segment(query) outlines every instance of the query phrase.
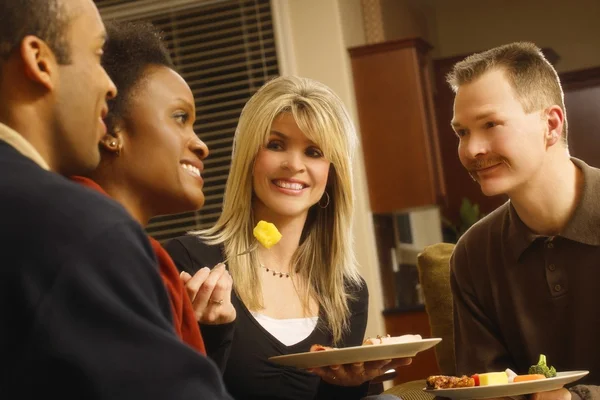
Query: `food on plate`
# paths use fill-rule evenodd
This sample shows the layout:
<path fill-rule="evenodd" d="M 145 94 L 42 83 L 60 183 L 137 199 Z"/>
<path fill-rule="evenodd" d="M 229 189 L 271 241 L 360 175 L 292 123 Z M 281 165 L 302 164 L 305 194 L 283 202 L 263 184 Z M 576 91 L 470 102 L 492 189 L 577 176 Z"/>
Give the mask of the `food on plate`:
<path fill-rule="evenodd" d="M 547 378 L 556 377 L 556 371 L 553 366 L 548 366 L 546 361 L 546 357 L 544 354 L 540 354 L 539 360 L 537 364 L 530 367 L 528 373 L 531 374 L 542 374 Z"/>
<path fill-rule="evenodd" d="M 383 336 L 378 335 L 376 338 L 368 338 L 363 341 L 362 346 L 369 345 L 392 344 L 414 342 L 422 339 L 421 335 L 405 335 L 394 337 L 389 335 Z M 310 349 L 310 352 L 323 351 L 333 350 L 337 350 L 337 348 L 318 344 L 313 344 Z"/>
<path fill-rule="evenodd" d="M 269 249 L 273 246 L 279 242 L 282 236 L 275 225 L 271 223 L 261 220 L 257 224 L 253 230 L 253 234 L 260 244 Z"/>
<path fill-rule="evenodd" d="M 393 337 L 388 334 L 384 336 L 379 335 L 375 338 L 368 338 L 363 341 L 363 345 L 372 345 L 387 344 L 404 343 L 422 340 L 421 335 L 409 335 L 411 334 L 398 336 Z"/>
<path fill-rule="evenodd" d="M 505 371 L 508 377 L 508 379 L 509 383 L 513 382 L 515 377 L 518 375 L 508 367 Z"/>
<path fill-rule="evenodd" d="M 467 387 L 502 385 L 512 383 L 516 383 L 544 379 L 556 376 L 556 371 L 554 367 L 547 367 L 546 358 L 543 354 L 540 357 L 538 364 L 534 365 L 529 368 L 528 374 L 518 375 L 510 369 L 500 372 L 491 372 L 475 374 L 469 377 L 465 375 L 461 377 L 436 375 L 427 378 L 427 389 L 443 389 Z"/>
<path fill-rule="evenodd" d="M 318 344 L 313 344 L 310 348 L 310 352 L 326 351 L 331 350 L 337 350 L 337 348 L 326 346 Z"/>
<path fill-rule="evenodd" d="M 503 371 L 501 372 L 492 372 L 488 373 L 476 374 L 478 378 L 479 386 L 488 386 L 506 384 L 508 383 L 508 377 L 507 372 Z"/>
<path fill-rule="evenodd" d="M 543 379 L 547 378 L 542 374 L 528 374 L 526 375 L 519 375 L 515 377 L 513 381 L 516 382 L 522 382 L 536 380 Z"/>
<path fill-rule="evenodd" d="M 453 376 L 437 375 L 429 376 L 426 380 L 427 389 L 443 389 L 456 388 L 475 387 L 475 380 L 471 377 L 464 375 L 460 377 Z"/>

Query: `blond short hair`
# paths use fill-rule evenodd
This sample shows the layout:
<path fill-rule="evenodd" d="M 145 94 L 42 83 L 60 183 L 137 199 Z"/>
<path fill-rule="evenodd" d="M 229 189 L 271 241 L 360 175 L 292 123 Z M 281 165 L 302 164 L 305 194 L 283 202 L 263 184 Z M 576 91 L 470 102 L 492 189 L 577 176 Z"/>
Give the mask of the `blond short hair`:
<path fill-rule="evenodd" d="M 562 109 L 564 116 L 564 121 L 562 134 L 563 140 L 567 141 L 567 124 L 566 111 L 564 103 L 564 95 L 557 72 L 535 44 L 527 42 L 515 42 L 490 49 L 486 51 L 474 54 L 455 64 L 452 70 L 447 76 L 447 81 L 452 89 L 456 93 L 460 86 L 470 83 L 489 71 L 498 69 L 503 70 L 518 99 L 527 113 L 541 110 L 552 105 L 557 105 Z"/>

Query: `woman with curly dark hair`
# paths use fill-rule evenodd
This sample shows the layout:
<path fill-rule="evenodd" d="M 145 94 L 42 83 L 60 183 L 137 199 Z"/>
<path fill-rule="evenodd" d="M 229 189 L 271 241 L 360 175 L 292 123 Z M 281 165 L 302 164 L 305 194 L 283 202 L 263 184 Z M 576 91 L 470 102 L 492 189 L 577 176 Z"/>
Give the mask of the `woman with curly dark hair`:
<path fill-rule="evenodd" d="M 119 90 L 119 96 L 109 101 L 109 112 L 105 119 L 107 131 L 100 143 L 101 159 L 99 167 L 87 177 L 72 177 L 76 181 L 105 193 L 119 202 L 141 225 L 146 226 L 153 216 L 198 210 L 204 203 L 202 171 L 204 158 L 208 155 L 208 148 L 194 133 L 195 104 L 192 92 L 185 80 L 177 73 L 159 33 L 150 23 L 124 23 L 114 22 L 105 24 L 109 39 L 104 50 L 102 64 Z M 204 323 L 204 340 L 209 341 L 214 352 L 226 351 L 236 315 L 235 310 L 229 301 L 219 304 L 209 301 L 212 297 L 230 299 L 232 279 L 223 266 L 201 270 L 191 278 L 186 289 L 173 262 L 159 242 L 151 238 L 161 274 L 171 301 L 174 328 L 183 341 L 202 353 L 206 353 L 198 322 Z"/>

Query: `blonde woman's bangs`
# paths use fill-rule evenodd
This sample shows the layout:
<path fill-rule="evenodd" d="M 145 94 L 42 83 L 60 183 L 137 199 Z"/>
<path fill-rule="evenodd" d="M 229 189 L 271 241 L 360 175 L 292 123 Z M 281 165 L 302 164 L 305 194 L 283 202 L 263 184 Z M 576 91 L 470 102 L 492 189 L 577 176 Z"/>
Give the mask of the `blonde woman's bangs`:
<path fill-rule="evenodd" d="M 300 130 L 304 133 L 307 138 L 318 146 L 323 153 L 324 157 L 332 162 L 340 160 L 340 151 L 348 146 L 343 139 L 343 134 L 340 130 L 340 127 L 333 123 L 333 118 L 323 118 L 323 110 L 316 109 L 310 105 L 303 102 L 302 104 L 296 104 L 292 109 L 292 114 Z"/>

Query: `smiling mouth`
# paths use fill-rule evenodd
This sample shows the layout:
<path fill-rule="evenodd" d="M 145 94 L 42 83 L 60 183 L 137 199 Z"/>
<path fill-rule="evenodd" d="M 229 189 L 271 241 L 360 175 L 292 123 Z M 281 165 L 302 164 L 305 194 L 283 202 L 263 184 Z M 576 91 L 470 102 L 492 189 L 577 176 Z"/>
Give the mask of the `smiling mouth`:
<path fill-rule="evenodd" d="M 201 174 L 200 169 L 190 164 L 184 163 L 182 163 L 182 168 L 186 170 L 190 175 L 200 178 L 201 176 Z"/>
<path fill-rule="evenodd" d="M 497 164 L 496 164 L 489 166 L 488 166 L 484 168 L 480 168 L 473 171 L 475 173 L 484 173 L 493 169 L 501 165 L 501 163 Z"/>
<path fill-rule="evenodd" d="M 303 189 L 307 186 L 303 184 L 298 182 L 289 182 L 278 180 L 272 180 L 273 184 L 278 187 L 285 189 L 292 190 L 298 190 L 298 191 Z"/>

